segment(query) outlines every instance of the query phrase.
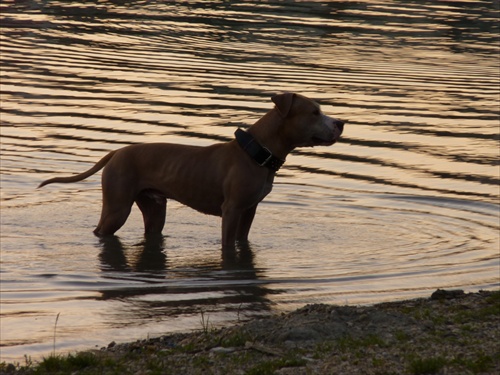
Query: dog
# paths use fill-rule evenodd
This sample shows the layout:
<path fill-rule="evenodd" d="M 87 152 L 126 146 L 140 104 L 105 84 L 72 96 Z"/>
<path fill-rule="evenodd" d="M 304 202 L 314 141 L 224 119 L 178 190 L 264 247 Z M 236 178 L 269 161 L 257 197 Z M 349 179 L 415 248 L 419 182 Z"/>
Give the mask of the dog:
<path fill-rule="evenodd" d="M 316 102 L 302 95 L 293 93 L 282 93 L 271 98 L 275 106 L 247 130 L 237 129 L 233 140 L 204 147 L 166 143 L 139 144 L 127 146 L 109 153 L 87 171 L 70 177 L 55 177 L 42 182 L 38 188 L 53 183 L 70 183 L 84 180 L 105 167 L 102 176 L 102 214 L 94 233 L 100 237 L 112 235 L 122 227 L 127 219 L 135 202 L 141 211 L 144 219 L 145 235 L 161 234 L 165 223 L 167 199 L 173 199 L 203 213 L 222 217 L 222 250 L 233 249 L 237 243 L 246 243 L 258 204 L 271 192 L 275 175 L 284 162 L 287 155 L 296 147 L 329 146 L 338 141 L 343 131 L 345 121 L 324 115 Z"/>

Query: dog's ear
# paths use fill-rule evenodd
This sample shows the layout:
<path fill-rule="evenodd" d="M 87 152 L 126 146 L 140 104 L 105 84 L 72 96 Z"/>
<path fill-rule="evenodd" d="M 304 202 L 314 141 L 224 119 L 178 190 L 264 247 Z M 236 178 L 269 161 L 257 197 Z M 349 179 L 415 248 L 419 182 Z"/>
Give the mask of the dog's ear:
<path fill-rule="evenodd" d="M 272 101 L 275 103 L 276 107 L 283 118 L 285 118 L 288 114 L 292 106 L 292 104 L 295 94 L 293 93 L 282 93 L 284 94 L 279 94 L 272 97 Z"/>

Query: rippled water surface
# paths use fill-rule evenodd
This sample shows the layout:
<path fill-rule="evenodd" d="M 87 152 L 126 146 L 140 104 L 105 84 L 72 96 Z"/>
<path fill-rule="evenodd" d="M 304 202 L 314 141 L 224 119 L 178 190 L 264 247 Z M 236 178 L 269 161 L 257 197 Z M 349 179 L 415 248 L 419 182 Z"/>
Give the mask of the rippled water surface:
<path fill-rule="evenodd" d="M 498 1 L 378 1 L 230 2 L 95 1 L 4 1 L 1 6 L 1 205 L 1 360 L 20 360 L 25 353 L 35 358 L 53 352 L 54 323 L 58 313 L 56 352 L 201 328 L 201 311 L 216 325 L 290 309 L 309 303 L 361 304 L 426 295 L 435 288 L 498 288 L 499 276 L 499 122 Z M 325 113 L 349 121 L 341 141 L 334 146 L 295 150 L 278 174 L 273 191 L 260 206 L 251 232 L 251 248 L 223 258 L 220 249 L 220 219 L 200 214 L 170 201 L 164 239 L 144 240 L 142 218 L 136 209 L 113 241 L 102 242 L 91 234 L 100 215 L 100 174 L 73 185 L 51 185 L 36 191 L 41 180 L 83 172 L 109 151 L 133 143 L 165 141 L 203 146 L 232 139 L 235 128 L 250 125 L 272 107 L 271 95 L 287 90 L 318 99 Z"/>

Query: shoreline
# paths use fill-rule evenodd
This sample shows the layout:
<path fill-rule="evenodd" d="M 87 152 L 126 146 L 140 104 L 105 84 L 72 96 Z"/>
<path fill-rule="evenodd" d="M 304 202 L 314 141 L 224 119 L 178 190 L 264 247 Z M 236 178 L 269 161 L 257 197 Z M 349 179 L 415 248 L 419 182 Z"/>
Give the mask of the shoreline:
<path fill-rule="evenodd" d="M 78 352 L 74 354 L 49 356 L 37 363 L 0 363 L 0 374 L 171 374 L 274 374 L 287 375 L 344 373 L 375 374 L 500 374 L 500 291 L 483 291 L 468 293 L 458 290 L 437 290 L 430 297 L 365 306 L 344 306 L 317 304 L 307 305 L 292 312 L 253 320 L 217 329 L 202 321 L 202 328 L 195 332 L 170 334 L 156 338 L 120 344 L 110 343 L 106 348 Z"/>

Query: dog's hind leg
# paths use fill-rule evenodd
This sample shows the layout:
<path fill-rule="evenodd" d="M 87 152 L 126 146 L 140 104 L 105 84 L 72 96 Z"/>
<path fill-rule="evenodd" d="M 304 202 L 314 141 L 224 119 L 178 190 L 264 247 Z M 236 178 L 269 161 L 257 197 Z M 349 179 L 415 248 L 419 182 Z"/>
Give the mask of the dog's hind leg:
<path fill-rule="evenodd" d="M 166 215 L 166 197 L 155 191 L 147 190 L 141 192 L 136 198 L 135 202 L 141 211 L 144 219 L 145 234 L 158 234 L 162 232 L 165 223 Z"/>
<path fill-rule="evenodd" d="M 122 227 L 130 214 L 134 199 L 133 193 L 127 189 L 121 190 L 113 186 L 111 187 L 103 183 L 102 189 L 103 203 L 100 221 L 99 222 L 94 232 L 97 236 L 105 236 L 112 235 Z"/>
<path fill-rule="evenodd" d="M 94 232 L 97 236 L 104 236 L 113 235 L 116 231 L 120 229 L 126 221 L 130 213 L 132 204 L 130 204 L 127 206 L 122 206 L 115 209 L 110 208 L 106 203 L 103 207 L 101 217 L 99 222 Z"/>

